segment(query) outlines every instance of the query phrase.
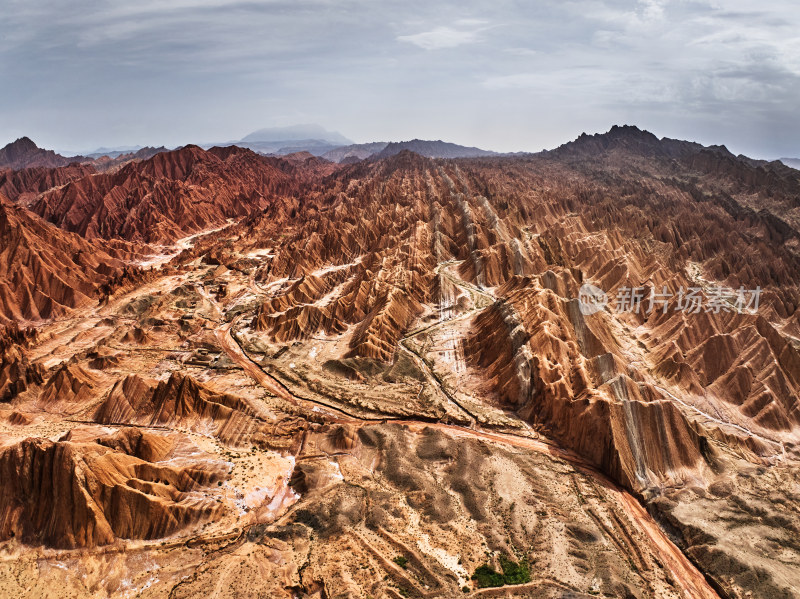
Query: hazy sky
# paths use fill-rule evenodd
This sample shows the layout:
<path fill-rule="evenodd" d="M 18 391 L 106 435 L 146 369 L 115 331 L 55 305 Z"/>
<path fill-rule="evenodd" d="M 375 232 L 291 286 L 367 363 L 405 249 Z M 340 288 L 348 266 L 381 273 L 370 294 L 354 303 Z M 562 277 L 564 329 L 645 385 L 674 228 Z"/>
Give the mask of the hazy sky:
<path fill-rule="evenodd" d="M 727 145 L 732 151 L 759 157 L 800 156 L 800 4 L 796 0 L 640 1 L 555 1 L 493 0 L 474 2 L 331 0 L 240 1 L 170 0 L 105 1 L 77 0 L 0 0 L 0 145 L 26 134 L 41 146 L 82 152 L 103 145 L 174 145 L 238 139 L 259 127 L 316 122 L 358 141 L 436 138 L 503 151 L 548 149 L 586 132 L 606 131 L 613 124 L 635 124 L 659 135 Z"/>

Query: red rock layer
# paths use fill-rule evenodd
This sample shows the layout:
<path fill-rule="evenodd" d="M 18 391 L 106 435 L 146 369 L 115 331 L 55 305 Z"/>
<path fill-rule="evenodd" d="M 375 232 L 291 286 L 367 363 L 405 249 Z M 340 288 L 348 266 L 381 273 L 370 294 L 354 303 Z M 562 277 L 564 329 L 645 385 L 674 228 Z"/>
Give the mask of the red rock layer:
<path fill-rule="evenodd" d="M 100 287 L 108 280 L 124 271 L 123 261 L 111 255 L 121 255 L 117 249 L 89 242 L 75 235 L 60 230 L 0 196 L 0 322 L 47 319 L 63 314 L 70 309 L 87 304 L 99 294 Z"/>
<path fill-rule="evenodd" d="M 32 385 L 41 384 L 44 378 L 44 368 L 38 364 L 31 364 L 26 353 L 26 347 L 37 337 L 34 329 L 21 330 L 15 325 L 6 327 L 0 328 L 0 402 L 6 402 L 12 399 Z"/>
<path fill-rule="evenodd" d="M 115 437 L 100 439 L 95 443 L 78 443 L 67 440 L 55 442 L 38 438 L 26 439 L 0 452 L 0 473 L 3 483 L 0 493 L 0 541 L 15 538 L 27 543 L 63 548 L 91 547 L 113 543 L 117 538 L 134 539 L 154 539 L 173 534 L 187 527 L 217 516 L 222 508 L 215 500 L 200 498 L 193 492 L 224 478 L 226 470 L 209 468 L 208 464 L 192 466 L 172 466 L 166 463 L 155 463 L 136 456 L 163 457 L 163 443 L 150 439 L 143 441 L 141 432 L 121 431 Z"/>
<path fill-rule="evenodd" d="M 15 202 L 26 205 L 35 200 L 38 195 L 53 188 L 62 186 L 71 181 L 92 175 L 96 172 L 92 165 L 74 163 L 67 166 L 53 168 L 43 167 L 31 167 L 15 171 L 9 170 L 0 171 L 0 193 Z"/>
<path fill-rule="evenodd" d="M 33 211 L 62 228 L 89 238 L 122 238 L 130 241 L 169 242 L 192 233 L 225 223 L 226 219 L 242 217 L 264 208 L 274 199 L 291 193 L 297 186 L 297 182 L 289 173 L 296 174 L 298 169 L 295 165 L 260 156 L 251 151 L 238 148 L 214 148 L 207 152 L 196 146 L 187 146 L 178 150 L 159 153 L 147 160 L 130 162 L 116 171 L 80 179 L 45 194 L 31 207 Z"/>
<path fill-rule="evenodd" d="M 265 422 L 259 413 L 243 399 L 231 395 L 214 393 L 188 376 L 173 374 L 170 378 L 155 385 L 135 375 L 131 375 L 119 381 L 95 412 L 94 421 L 103 424 L 129 424 L 154 425 L 206 430 L 210 427 L 214 434 L 228 444 L 242 446 L 253 440 L 262 439 Z"/>
<path fill-rule="evenodd" d="M 67 362 L 60 367 L 49 379 L 43 388 L 38 400 L 38 405 L 46 409 L 67 409 L 71 406 L 79 407 L 84 406 L 96 397 L 99 382 L 97 376 L 73 362 Z"/>
<path fill-rule="evenodd" d="M 699 437 L 672 403 L 661 400 L 651 387 L 637 383 L 619 370 L 620 361 L 602 347 L 603 331 L 594 332 L 585 322 L 574 300 L 567 300 L 546 289 L 537 291 L 534 286 L 521 286 L 508 292 L 501 301 L 479 313 L 466 343 L 466 357 L 487 374 L 488 386 L 497 393 L 503 406 L 512 409 L 527 419 L 545 427 L 551 437 L 580 454 L 630 488 L 640 490 L 669 481 L 681 480 L 690 471 L 704 466 Z"/>

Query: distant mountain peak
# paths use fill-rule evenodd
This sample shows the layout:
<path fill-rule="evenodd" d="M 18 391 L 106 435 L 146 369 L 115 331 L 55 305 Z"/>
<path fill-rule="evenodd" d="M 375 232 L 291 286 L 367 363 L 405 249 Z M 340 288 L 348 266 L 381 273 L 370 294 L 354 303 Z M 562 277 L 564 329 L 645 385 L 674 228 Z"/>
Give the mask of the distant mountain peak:
<path fill-rule="evenodd" d="M 0 163 L 5 162 L 13 162 L 28 153 L 39 150 L 38 146 L 29 138 L 24 136 L 6 145 L 4 148 L 0 149 Z"/>
<path fill-rule="evenodd" d="M 22 150 L 26 151 L 35 150 L 39 148 L 28 136 L 23 136 L 11 143 L 6 146 L 8 148 L 13 148 Z"/>
<path fill-rule="evenodd" d="M 322 157 L 333 162 L 342 163 L 346 161 L 349 162 L 358 161 L 366 158 L 383 150 L 388 144 L 388 142 L 373 142 L 362 144 L 355 144 L 338 147 L 323 154 Z"/>
<path fill-rule="evenodd" d="M 70 157 L 65 157 L 50 150 L 41 149 L 26 135 L 8 144 L 0 150 L 0 168 L 4 167 L 16 170 L 35 166 L 56 167 L 65 166 L 72 162 L 86 160 L 82 156 Z"/>
<path fill-rule="evenodd" d="M 660 139 L 651 132 L 632 125 L 614 125 L 606 132 L 589 135 L 584 132 L 579 137 L 546 153 L 556 156 L 574 156 L 595 155 L 602 152 L 613 150 L 625 150 L 644 156 L 654 156 L 659 155 L 676 157 L 701 150 L 704 147 L 697 143 L 664 138 Z"/>
<path fill-rule="evenodd" d="M 476 147 L 469 147 L 439 140 L 428 140 L 412 139 L 414 140 L 399 142 L 391 142 L 381 151 L 375 155 L 378 158 L 383 158 L 395 155 L 405 150 L 430 158 L 463 158 L 489 156 L 497 155 L 495 152 L 481 149 Z"/>
<path fill-rule="evenodd" d="M 289 126 L 265 128 L 257 130 L 242 138 L 240 141 L 245 142 L 273 142 L 319 140 L 328 142 L 332 144 L 347 145 L 354 143 L 338 132 L 334 131 L 329 131 L 323 127 L 317 124 L 301 124 Z"/>

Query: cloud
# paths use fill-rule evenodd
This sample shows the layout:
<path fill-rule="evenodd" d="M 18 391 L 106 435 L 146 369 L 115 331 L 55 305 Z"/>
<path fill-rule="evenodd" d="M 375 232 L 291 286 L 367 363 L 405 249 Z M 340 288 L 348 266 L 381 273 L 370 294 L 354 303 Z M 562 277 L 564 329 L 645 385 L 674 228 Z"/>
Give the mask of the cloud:
<path fill-rule="evenodd" d="M 664 5 L 667 4 L 667 0 L 639 0 L 639 4 L 643 7 L 642 12 L 642 18 L 647 21 L 654 20 L 659 20 L 663 18 L 664 14 Z"/>
<path fill-rule="evenodd" d="M 480 33 L 483 28 L 481 27 L 470 29 L 457 29 L 446 26 L 440 26 L 428 31 L 415 34 L 398 36 L 396 40 L 410 43 L 426 50 L 435 50 L 447 48 L 452 48 L 468 44 L 472 44 L 480 41 Z M 457 22 L 457 25 L 475 27 L 483 22 L 479 20 L 464 19 Z"/>
<path fill-rule="evenodd" d="M 510 48 L 506 48 L 505 52 L 512 55 L 529 57 L 532 56 L 537 56 L 541 53 L 533 49 L 524 47 L 514 47 Z"/>
<path fill-rule="evenodd" d="M 800 124 L 795 103 L 800 94 L 800 12 L 796 0 L 771 0 L 754 7 L 751 0 L 556 0 L 541 2 L 462 0 L 192 0 L 121 2 L 90 0 L 0 0 L 0 128 L 7 140 L 27 134 L 43 145 L 90 151 L 93 145 L 164 144 L 228 140 L 260 127 L 313 121 L 362 141 L 416 137 L 441 138 L 505 151 L 557 146 L 582 131 L 605 131 L 614 123 L 635 123 L 658 134 L 729 145 L 732 149 L 757 156 L 800 155 Z"/>
<path fill-rule="evenodd" d="M 540 87 L 544 84 L 542 75 L 535 73 L 518 73 L 514 74 L 486 78 L 481 84 L 488 89 L 502 90 L 511 89 L 531 89 Z"/>

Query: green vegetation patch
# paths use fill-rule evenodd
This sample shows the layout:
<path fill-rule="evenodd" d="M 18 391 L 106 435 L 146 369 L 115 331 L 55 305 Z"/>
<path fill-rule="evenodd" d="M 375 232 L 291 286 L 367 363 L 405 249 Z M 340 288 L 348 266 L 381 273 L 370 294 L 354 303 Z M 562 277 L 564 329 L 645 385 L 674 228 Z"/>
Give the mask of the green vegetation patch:
<path fill-rule="evenodd" d="M 501 566 L 503 570 L 503 576 L 505 584 L 523 584 L 531 581 L 529 564 L 524 560 L 517 562 L 507 559 L 503 556 L 500 557 Z"/>
<path fill-rule="evenodd" d="M 479 588 L 499 587 L 507 585 L 516 585 L 530 582 L 530 568 L 526 560 L 518 562 L 513 561 L 501 555 L 500 560 L 501 567 L 503 571 L 502 574 L 497 572 L 488 564 L 484 564 L 478 567 L 472 577 L 473 580 L 476 580 Z"/>
<path fill-rule="evenodd" d="M 478 567 L 472 577 L 473 580 L 476 580 L 479 588 L 495 587 L 499 587 L 505 584 L 503 576 L 494 570 L 493 568 L 486 564 L 485 564 Z"/>

